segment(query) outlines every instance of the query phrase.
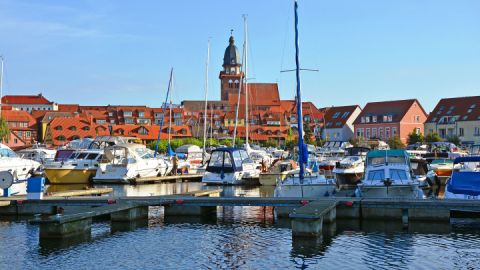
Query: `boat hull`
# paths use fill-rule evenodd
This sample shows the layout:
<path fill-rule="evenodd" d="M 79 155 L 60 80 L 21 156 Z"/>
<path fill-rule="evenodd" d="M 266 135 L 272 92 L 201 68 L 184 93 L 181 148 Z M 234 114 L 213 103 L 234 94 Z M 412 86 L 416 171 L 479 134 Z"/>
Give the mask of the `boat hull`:
<path fill-rule="evenodd" d="M 44 172 L 50 184 L 86 184 L 90 183 L 92 178 L 96 175 L 96 169 L 74 169 L 52 168 L 47 168 Z"/>
<path fill-rule="evenodd" d="M 338 173 L 338 171 L 335 175 L 336 182 L 338 186 L 338 187 L 342 188 L 343 187 L 352 187 L 357 185 L 360 181 L 363 178 L 364 174 L 363 172 L 355 173 Z"/>
<path fill-rule="evenodd" d="M 413 185 L 394 185 L 388 186 L 374 185 L 370 186 L 362 185 L 358 185 L 355 193 L 357 197 L 368 198 L 399 198 L 406 199 L 404 198 L 413 199 L 423 199 L 423 192 L 417 185 L 411 184 Z"/>
<path fill-rule="evenodd" d="M 10 195 L 14 196 L 17 195 L 26 195 L 27 193 L 27 181 L 25 180 L 21 180 L 23 181 L 18 181 L 12 184 L 12 185 L 10 188 Z M 4 190 L 2 189 L 0 189 L 0 197 L 4 196 Z"/>
<path fill-rule="evenodd" d="M 277 186 L 274 193 L 275 197 L 295 197 L 314 198 L 327 197 L 333 195 L 335 192 L 336 187 L 335 184 L 306 184 L 302 185 L 298 184 L 299 185 L 283 185 Z"/>
<path fill-rule="evenodd" d="M 261 173 L 259 177 L 259 179 L 260 185 L 267 186 L 275 186 L 277 183 L 277 178 L 279 181 L 283 181 L 286 178 L 288 174 L 286 173 Z"/>

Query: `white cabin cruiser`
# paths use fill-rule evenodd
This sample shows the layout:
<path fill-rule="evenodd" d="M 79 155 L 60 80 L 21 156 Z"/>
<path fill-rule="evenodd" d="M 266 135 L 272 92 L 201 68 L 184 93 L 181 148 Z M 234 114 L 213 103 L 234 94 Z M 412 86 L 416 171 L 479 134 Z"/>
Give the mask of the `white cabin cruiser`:
<path fill-rule="evenodd" d="M 418 180 L 412 177 L 412 171 L 408 154 L 405 150 L 373 150 L 368 152 L 365 165 L 366 166 L 364 179 L 361 184 L 358 184 L 355 193 L 357 197 L 376 198 L 412 198 L 423 199 L 423 191 L 419 188 L 419 184 Z"/>
<path fill-rule="evenodd" d="M 41 165 L 40 163 L 32 160 L 26 159 L 20 157 L 12 150 L 7 146 L 3 144 L 0 144 L 0 196 L 4 196 L 4 189 L 9 189 L 9 195 L 26 195 L 26 181 Z"/>
<path fill-rule="evenodd" d="M 278 181 L 274 193 L 274 197 L 298 197 L 313 198 L 326 197 L 334 195 L 336 187 L 334 179 L 327 178 L 323 175 L 317 173 L 307 169 L 304 176 L 303 180 L 300 179 L 299 174 L 299 169 L 297 169 L 295 174 L 288 174 L 286 178 L 282 182 Z"/>
<path fill-rule="evenodd" d="M 346 149 L 347 156 L 343 159 L 341 161 L 337 162 L 333 171 L 335 175 L 337 186 L 341 188 L 344 187 L 355 186 L 363 178 L 364 174 L 365 166 L 364 164 L 367 154 L 370 150 L 369 148 L 361 147 L 351 147 Z"/>
<path fill-rule="evenodd" d="M 128 183 L 135 182 L 135 179 L 140 178 L 160 176 L 166 175 L 168 171 L 172 167 L 168 162 L 161 158 L 156 158 L 153 151 L 145 147 L 147 146 L 140 144 L 118 144 L 104 149 L 104 152 L 106 163 L 101 163 L 93 180 L 96 183 Z"/>
<path fill-rule="evenodd" d="M 213 184 L 242 184 L 246 183 L 248 179 L 259 177 L 260 171 L 255 163 L 244 149 L 230 147 L 228 148 L 218 148 L 212 151 L 204 176 L 202 178 L 202 183 Z"/>
<path fill-rule="evenodd" d="M 35 144 L 30 148 L 24 149 L 17 151 L 18 156 L 22 158 L 33 160 L 43 164 L 53 161 L 55 157 L 57 150 L 48 148 L 44 145 L 39 144 Z"/>

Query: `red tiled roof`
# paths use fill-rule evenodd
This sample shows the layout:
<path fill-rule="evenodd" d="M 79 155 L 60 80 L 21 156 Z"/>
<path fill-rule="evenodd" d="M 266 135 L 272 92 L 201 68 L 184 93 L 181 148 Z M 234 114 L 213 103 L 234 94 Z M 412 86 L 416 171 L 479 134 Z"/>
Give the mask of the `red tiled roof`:
<path fill-rule="evenodd" d="M 93 123 L 84 118 L 80 117 L 57 117 L 50 122 L 49 127 L 50 135 L 52 139 L 54 145 L 64 145 L 68 141 L 72 140 L 74 136 L 78 136 L 80 138 L 91 137 L 93 138 L 97 136 L 109 135 L 109 131 L 107 127 Z M 62 141 L 58 140 L 60 136 L 66 137 L 66 141 Z M 60 126 L 63 128 L 60 130 L 56 129 Z M 76 130 L 69 129 L 73 126 Z"/>
<path fill-rule="evenodd" d="M 354 124 L 361 124 L 361 117 L 370 116 L 378 116 L 378 122 L 382 122 L 382 116 L 387 115 L 392 115 L 392 122 L 400 122 L 411 107 L 415 102 L 417 103 L 424 112 L 423 108 L 417 99 L 409 99 L 405 100 L 386 101 L 380 102 L 373 102 L 367 103 L 362 111 L 354 122 Z"/>
<path fill-rule="evenodd" d="M 137 125 L 113 125 L 112 128 L 114 135 L 118 135 L 131 136 L 136 137 L 143 140 L 156 140 L 160 129 L 158 125 L 145 126 Z M 187 126 L 172 126 L 171 137 L 174 138 L 187 137 L 191 137 L 192 135 L 190 128 Z M 164 127 L 161 135 L 161 139 L 168 139 L 168 127 Z M 147 134 L 140 134 L 139 131 L 143 129 L 147 131 Z M 180 133 L 185 130 L 185 134 Z M 124 130 L 122 135 L 121 130 Z"/>
<path fill-rule="evenodd" d="M 28 122 L 28 126 L 34 125 L 36 122 L 34 118 L 28 113 L 26 111 L 6 110 L 2 110 L 1 112 L 1 116 L 7 120 L 7 122 Z"/>
<path fill-rule="evenodd" d="M 54 102 L 51 102 L 44 97 L 40 94 L 38 95 L 6 95 L 2 97 L 2 103 L 9 104 L 51 104 Z"/>
<path fill-rule="evenodd" d="M 325 114 L 325 123 L 327 124 L 327 128 L 342 128 L 348 120 L 352 115 L 354 111 L 358 108 L 360 109 L 360 105 L 352 105 L 350 106 L 337 106 L 328 108 L 328 109 Z M 328 123 L 332 123 L 329 127 Z M 335 118 L 333 117 L 336 116 Z M 336 124 L 339 123 L 341 124 Z"/>
<path fill-rule="evenodd" d="M 75 112 L 79 111 L 80 107 L 79 104 L 58 104 L 58 111 L 69 112 Z"/>
<path fill-rule="evenodd" d="M 465 97 L 449 98 L 441 99 L 434 109 L 427 118 L 426 122 L 437 122 L 441 120 L 443 116 L 458 116 L 458 119 L 455 121 L 480 121 L 480 96 L 471 96 L 469 97 Z"/>

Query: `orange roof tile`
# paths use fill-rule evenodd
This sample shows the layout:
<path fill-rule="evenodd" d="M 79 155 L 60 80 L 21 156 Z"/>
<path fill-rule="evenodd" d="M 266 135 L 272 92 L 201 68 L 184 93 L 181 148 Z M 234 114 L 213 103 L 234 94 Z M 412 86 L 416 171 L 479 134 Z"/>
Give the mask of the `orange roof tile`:
<path fill-rule="evenodd" d="M 54 102 L 51 102 L 40 94 L 38 95 L 6 95 L 2 97 L 2 103 L 9 104 L 51 104 Z"/>

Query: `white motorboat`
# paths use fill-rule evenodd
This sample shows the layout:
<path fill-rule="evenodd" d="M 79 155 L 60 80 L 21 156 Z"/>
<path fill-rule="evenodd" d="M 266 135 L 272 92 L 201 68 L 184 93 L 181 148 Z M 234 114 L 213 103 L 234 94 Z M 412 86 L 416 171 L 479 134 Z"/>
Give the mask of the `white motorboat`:
<path fill-rule="evenodd" d="M 420 199 L 424 198 L 423 192 L 419 187 L 419 183 L 417 179 L 412 177 L 412 170 L 407 152 L 404 150 L 371 150 L 367 155 L 365 166 L 366 166 L 365 173 L 362 183 L 358 184 L 355 193 L 357 197 L 378 198 L 415 198 Z"/>
<path fill-rule="evenodd" d="M 212 151 L 210 159 L 207 165 L 206 171 L 202 179 L 202 183 L 213 184 L 243 184 L 248 182 L 252 178 L 259 177 L 260 171 L 255 163 L 244 149 L 236 148 L 218 148 Z"/>
<path fill-rule="evenodd" d="M 346 149 L 347 156 L 343 159 L 341 161 L 337 162 L 333 171 L 335 175 L 337 186 L 342 188 L 343 187 L 355 186 L 363 177 L 365 168 L 364 164 L 367 153 L 371 149 L 362 147 L 351 147 Z"/>
<path fill-rule="evenodd" d="M 16 153 L 7 146 L 3 144 L 0 144 L 0 196 L 4 196 L 4 189 L 9 189 L 9 195 L 26 195 L 26 181 L 34 172 L 38 170 L 41 165 L 39 162 L 19 157 Z"/>
<path fill-rule="evenodd" d="M 288 174 L 283 181 L 278 181 L 274 193 L 274 197 L 298 197 L 313 198 L 326 197 L 334 195 L 336 187 L 334 179 L 328 179 L 323 175 L 309 171 L 306 172 L 303 180 L 300 179 L 299 174 L 299 169 L 297 169 L 297 174 Z"/>
<path fill-rule="evenodd" d="M 57 150 L 48 148 L 44 145 L 39 144 L 35 144 L 30 148 L 24 149 L 17 151 L 18 156 L 22 158 L 33 160 L 43 164 L 53 161 L 55 157 Z"/>
<path fill-rule="evenodd" d="M 145 147 L 147 146 L 140 144 L 120 144 L 103 149 L 106 162 L 100 164 L 93 181 L 96 183 L 128 183 L 135 182 L 136 179 L 140 178 L 160 176 L 166 175 L 169 167 L 171 171 L 171 165 L 167 163 L 164 159 L 155 157 L 153 151 Z"/>

